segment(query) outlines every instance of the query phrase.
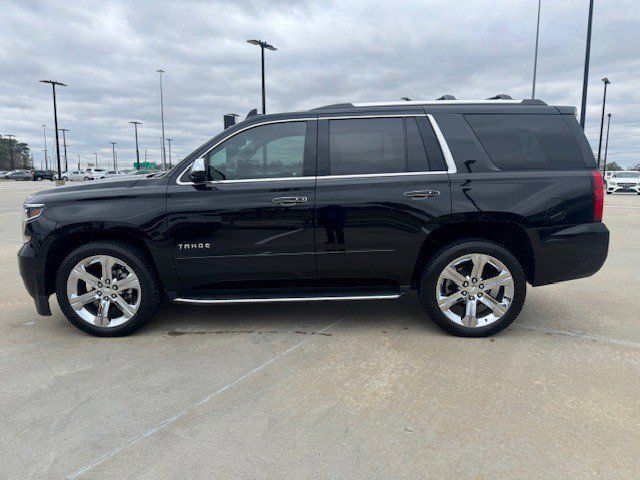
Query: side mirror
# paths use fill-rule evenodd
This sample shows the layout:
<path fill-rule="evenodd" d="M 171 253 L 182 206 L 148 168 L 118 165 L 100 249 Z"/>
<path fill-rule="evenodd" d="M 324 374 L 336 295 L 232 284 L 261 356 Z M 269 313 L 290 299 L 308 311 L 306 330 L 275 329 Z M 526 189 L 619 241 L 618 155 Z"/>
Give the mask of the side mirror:
<path fill-rule="evenodd" d="M 194 161 L 191 168 L 190 177 L 192 182 L 198 184 L 204 183 L 208 180 L 207 175 L 208 177 L 204 158 L 199 158 Z"/>

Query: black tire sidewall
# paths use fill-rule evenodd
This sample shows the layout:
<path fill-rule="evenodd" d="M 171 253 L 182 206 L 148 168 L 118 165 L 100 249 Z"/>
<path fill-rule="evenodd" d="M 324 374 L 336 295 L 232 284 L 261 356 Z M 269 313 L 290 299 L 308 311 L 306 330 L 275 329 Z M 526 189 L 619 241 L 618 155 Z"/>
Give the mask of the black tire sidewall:
<path fill-rule="evenodd" d="M 114 242 L 96 242 L 78 248 L 69 254 L 59 268 L 56 279 L 56 295 L 60 308 L 71 323 L 81 330 L 96 336 L 120 336 L 128 334 L 136 330 L 146 323 L 156 312 L 158 307 L 158 283 L 154 272 L 138 258 L 143 254 L 132 247 Z M 141 290 L 141 301 L 137 312 L 129 321 L 122 325 L 112 328 L 95 326 L 88 323 L 75 313 L 67 298 L 67 281 L 69 274 L 75 265 L 83 259 L 95 255 L 109 255 L 123 261 L 133 269 L 140 282 Z"/>
<path fill-rule="evenodd" d="M 502 330 L 511 324 L 521 311 L 526 295 L 526 276 L 520 264 L 514 256 L 503 247 L 494 243 L 480 240 L 470 240 L 456 243 L 445 247 L 435 254 L 425 269 L 421 280 L 419 294 L 422 304 L 433 321 L 443 329 L 455 335 L 469 337 L 480 337 L 492 335 Z M 444 315 L 437 304 L 436 293 L 436 286 L 439 275 L 450 262 L 459 257 L 471 253 L 481 253 L 490 255 L 501 261 L 511 272 L 514 283 L 514 299 L 506 314 L 492 324 L 479 328 L 466 327 L 457 324 Z"/>

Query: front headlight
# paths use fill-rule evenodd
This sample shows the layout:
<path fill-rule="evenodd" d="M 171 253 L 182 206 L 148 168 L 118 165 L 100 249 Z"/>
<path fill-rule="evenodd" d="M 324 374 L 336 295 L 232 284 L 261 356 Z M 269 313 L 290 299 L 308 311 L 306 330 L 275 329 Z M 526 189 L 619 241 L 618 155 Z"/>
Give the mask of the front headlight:
<path fill-rule="evenodd" d="M 44 208 L 45 204 L 35 203 L 25 203 L 23 206 L 22 227 L 23 241 L 25 243 L 29 242 L 31 238 L 26 234 L 26 227 L 27 223 L 33 220 L 39 216 L 42 212 Z"/>

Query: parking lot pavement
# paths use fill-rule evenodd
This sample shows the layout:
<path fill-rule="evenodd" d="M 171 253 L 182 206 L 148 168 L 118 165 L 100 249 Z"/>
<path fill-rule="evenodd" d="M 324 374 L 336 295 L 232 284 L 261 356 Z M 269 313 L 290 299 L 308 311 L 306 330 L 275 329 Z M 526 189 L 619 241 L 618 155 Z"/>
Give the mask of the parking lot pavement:
<path fill-rule="evenodd" d="M 524 310 L 512 326 L 494 338 L 464 339 L 444 335 L 425 317 L 414 295 L 398 301 L 204 307 L 166 306 L 156 320 L 132 337 L 102 340 L 81 333 L 66 321 L 53 299 L 53 317 L 39 317 L 19 278 L 15 255 L 20 243 L 20 202 L 43 184 L 0 183 L 0 269 L 5 275 L 0 287 L 0 410 L 4 421 L 0 434 L 0 478 L 262 478 L 285 479 L 318 478 L 474 478 L 640 478 L 640 241 L 640 196 L 631 195 L 606 196 L 605 221 L 612 233 L 610 256 L 602 270 L 591 278 L 529 290 Z"/>

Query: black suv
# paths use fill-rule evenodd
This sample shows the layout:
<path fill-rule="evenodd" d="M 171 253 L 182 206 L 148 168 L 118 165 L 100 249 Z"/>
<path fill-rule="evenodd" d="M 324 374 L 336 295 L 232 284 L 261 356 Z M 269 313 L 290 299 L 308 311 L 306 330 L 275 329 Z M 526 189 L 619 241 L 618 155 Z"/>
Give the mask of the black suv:
<path fill-rule="evenodd" d="M 49 180 L 53 181 L 55 177 L 55 173 L 51 170 L 35 170 L 33 173 L 33 180 L 36 181 Z"/>
<path fill-rule="evenodd" d="M 605 263 L 610 235 L 602 221 L 603 183 L 589 145 L 576 120 L 574 108 L 550 106 L 539 100 L 492 99 L 479 101 L 446 100 L 426 102 L 339 104 L 301 112 L 249 117 L 210 140 L 161 177 L 127 179 L 54 189 L 36 194 L 25 201 L 25 242 L 19 253 L 20 272 L 40 314 L 50 315 L 49 296 L 55 292 L 62 311 L 75 326 L 93 335 L 114 336 L 132 332 L 156 314 L 163 299 L 185 304 L 204 304 L 395 299 L 415 289 L 430 318 L 447 331 L 462 336 L 486 336 L 500 331 L 513 321 L 523 306 L 527 283 L 536 286 L 592 275 Z"/>

